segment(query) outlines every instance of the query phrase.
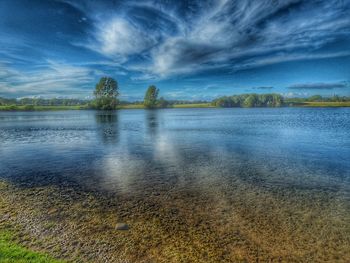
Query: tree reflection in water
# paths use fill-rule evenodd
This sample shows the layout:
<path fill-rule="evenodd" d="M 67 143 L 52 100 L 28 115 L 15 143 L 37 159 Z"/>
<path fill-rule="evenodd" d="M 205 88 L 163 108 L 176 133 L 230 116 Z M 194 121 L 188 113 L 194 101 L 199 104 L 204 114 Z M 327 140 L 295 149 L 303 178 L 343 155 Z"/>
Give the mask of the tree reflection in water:
<path fill-rule="evenodd" d="M 118 111 L 99 111 L 95 113 L 95 118 L 98 132 L 101 138 L 103 143 L 110 144 L 114 144 L 118 143 L 119 139 L 119 128 L 118 115 Z"/>

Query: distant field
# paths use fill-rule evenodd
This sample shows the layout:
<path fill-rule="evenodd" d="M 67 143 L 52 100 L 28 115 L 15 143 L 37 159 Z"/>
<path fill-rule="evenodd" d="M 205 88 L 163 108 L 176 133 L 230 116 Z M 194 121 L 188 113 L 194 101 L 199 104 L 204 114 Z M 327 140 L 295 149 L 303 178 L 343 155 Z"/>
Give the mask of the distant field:
<path fill-rule="evenodd" d="M 350 101 L 348 102 L 305 102 L 299 106 L 314 107 L 350 107 Z"/>
<path fill-rule="evenodd" d="M 27 106 L 21 106 L 12 105 L 8 106 L 0 106 L 0 111 L 45 111 L 66 110 L 78 110 L 87 109 L 87 106 L 31 106 L 25 105 Z M 168 108 L 208 108 L 215 107 L 208 103 L 201 103 L 199 104 L 177 104 L 170 107 Z M 129 104 L 125 105 L 121 105 L 117 108 L 119 109 L 144 109 L 144 105 L 140 104 Z"/>
<path fill-rule="evenodd" d="M 121 105 L 117 108 L 122 109 L 143 109 L 144 107 L 144 105 L 142 104 L 130 104 L 126 105 Z"/>
<path fill-rule="evenodd" d="M 295 104 L 296 107 L 346 107 L 350 107 L 350 102 L 303 102 L 305 103 Z M 194 104 L 176 104 L 169 108 L 214 108 L 216 107 L 210 104 L 212 103 L 196 103 L 198 104 L 192 103 Z M 123 105 L 118 108 L 122 109 L 142 109 L 145 107 L 141 104 L 130 104 L 128 105 Z"/>
<path fill-rule="evenodd" d="M 81 110 L 88 109 L 88 105 L 68 106 L 38 106 L 26 105 L 22 106 L 12 105 L 7 105 L 5 106 L 0 106 L 0 111 L 48 111 L 71 110 Z M 350 101 L 348 102 L 307 102 L 295 103 L 291 106 L 296 107 L 350 107 Z M 168 108 L 213 108 L 216 106 L 211 105 L 211 103 L 195 103 L 191 104 L 176 104 Z M 144 106 L 141 104 L 129 104 L 125 105 L 120 105 L 117 109 L 144 109 Z"/>
<path fill-rule="evenodd" d="M 209 103 L 200 103 L 196 104 L 177 104 L 172 107 L 174 108 L 211 108 L 215 107 L 213 106 Z"/>
<path fill-rule="evenodd" d="M 208 103 L 196 103 L 198 104 L 192 103 L 194 104 L 176 104 L 172 106 L 168 107 L 171 108 L 206 108 L 215 107 Z M 123 109 L 144 109 L 144 106 L 141 104 L 129 104 L 127 105 L 122 105 L 118 108 Z"/>
<path fill-rule="evenodd" d="M 65 110 L 76 110 L 87 109 L 87 106 L 43 106 L 36 106 L 26 105 L 22 106 L 12 105 L 7 105 L 5 106 L 0 106 L 0 111 L 46 111 Z"/>

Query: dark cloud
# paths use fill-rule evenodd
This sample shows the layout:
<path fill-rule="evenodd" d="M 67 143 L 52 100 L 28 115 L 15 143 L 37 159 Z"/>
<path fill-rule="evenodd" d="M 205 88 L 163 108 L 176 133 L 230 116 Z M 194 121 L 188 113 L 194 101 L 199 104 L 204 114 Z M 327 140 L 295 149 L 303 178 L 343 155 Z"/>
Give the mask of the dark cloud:
<path fill-rule="evenodd" d="M 309 83 L 295 84 L 288 87 L 289 89 L 302 90 L 327 90 L 338 89 L 347 88 L 349 87 L 349 83 L 343 82 L 339 82 L 335 83 Z"/>

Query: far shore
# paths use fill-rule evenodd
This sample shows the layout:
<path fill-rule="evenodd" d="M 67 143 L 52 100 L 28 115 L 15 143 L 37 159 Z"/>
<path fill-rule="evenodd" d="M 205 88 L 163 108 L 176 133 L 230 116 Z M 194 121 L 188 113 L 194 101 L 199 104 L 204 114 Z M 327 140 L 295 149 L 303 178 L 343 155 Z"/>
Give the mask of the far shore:
<path fill-rule="evenodd" d="M 50 111 L 73 110 L 86 110 L 90 109 L 88 105 L 68 106 L 32 106 L 28 107 L 28 105 L 9 105 L 1 106 L 0 104 L 0 111 Z M 350 107 L 350 102 L 303 102 L 303 103 L 281 106 L 284 107 Z M 221 108 L 212 105 L 211 103 L 191 103 L 187 104 L 177 104 L 173 105 L 168 109 L 175 108 Z M 145 109 L 144 104 L 127 104 L 125 105 L 119 105 L 117 109 Z"/>

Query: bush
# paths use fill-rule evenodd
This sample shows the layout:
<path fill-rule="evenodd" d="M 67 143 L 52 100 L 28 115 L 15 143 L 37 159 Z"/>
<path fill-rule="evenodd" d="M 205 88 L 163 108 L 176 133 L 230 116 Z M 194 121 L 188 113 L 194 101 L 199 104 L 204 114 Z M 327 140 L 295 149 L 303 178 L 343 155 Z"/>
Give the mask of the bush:
<path fill-rule="evenodd" d="M 35 107 L 34 109 L 34 105 L 25 105 L 23 108 L 24 110 L 29 111 L 34 111 Z"/>
<path fill-rule="evenodd" d="M 102 110 L 115 110 L 118 104 L 118 100 L 116 98 L 106 97 L 99 97 L 101 98 L 96 98 L 91 104 L 92 108 Z"/>

